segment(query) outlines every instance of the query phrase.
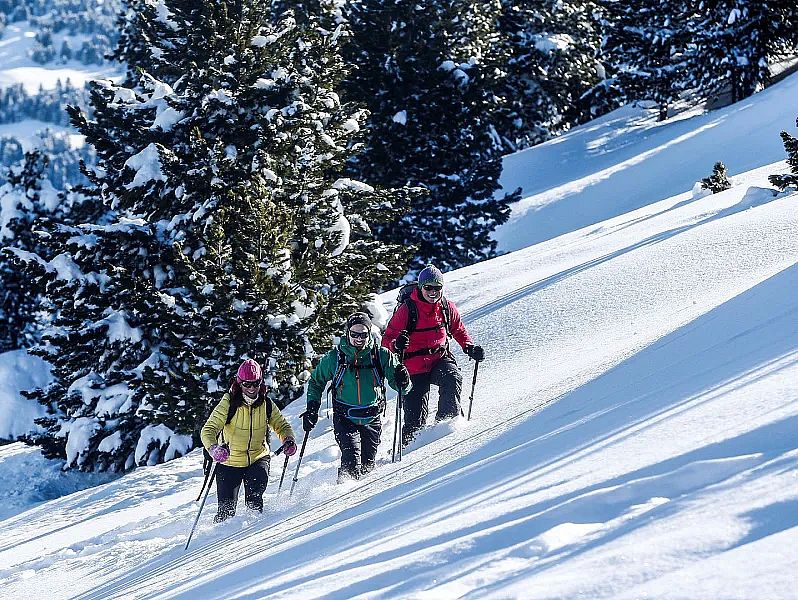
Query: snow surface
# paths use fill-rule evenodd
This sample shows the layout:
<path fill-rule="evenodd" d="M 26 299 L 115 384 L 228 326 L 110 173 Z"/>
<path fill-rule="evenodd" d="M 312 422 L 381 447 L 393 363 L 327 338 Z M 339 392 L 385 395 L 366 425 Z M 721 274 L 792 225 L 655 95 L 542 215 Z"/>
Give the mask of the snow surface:
<path fill-rule="evenodd" d="M 798 77 L 793 75 L 780 83 L 738 103 L 709 113 L 687 112 L 664 122 L 656 122 L 656 110 L 624 107 L 541 145 L 505 157 L 501 179 L 502 193 L 522 188 L 522 200 L 514 205 L 509 222 L 497 229 L 494 235 L 501 251 L 510 252 L 610 218 L 670 197 L 690 188 L 694 182 L 710 175 L 714 164 L 721 160 L 732 173 L 740 173 L 781 160 L 786 156 L 779 134 L 784 129 L 795 135 L 798 112 Z"/>
<path fill-rule="evenodd" d="M 730 166 L 735 186 L 716 195 L 693 194 L 696 176 L 684 176 L 699 155 L 728 154 L 727 165 L 745 164 L 750 147 L 764 148 L 773 131 L 746 129 L 759 112 L 771 111 L 773 93 L 798 86 L 796 76 L 724 114 L 729 126 L 708 128 L 678 171 L 667 151 L 689 118 L 658 124 L 612 117 L 569 133 L 620 148 L 641 143 L 641 128 L 650 130 L 650 156 L 636 165 L 639 189 L 632 194 L 627 182 L 596 179 L 596 185 L 584 186 L 598 148 L 571 149 L 571 212 L 559 211 L 561 236 L 447 275 L 447 296 L 455 300 L 473 337 L 485 346 L 487 358 L 472 389 L 473 364 L 456 352 L 464 374 L 464 404 L 473 395 L 473 417 L 429 426 L 396 464 L 390 461 L 393 403 L 389 403 L 377 470 L 363 481 L 334 484 L 339 454 L 324 414 L 308 443 L 293 496 L 276 490 L 283 457 L 273 461 L 264 515 L 243 512 L 221 526 L 211 523 L 216 501 L 211 493 L 190 548 L 182 550 L 197 510 L 202 458 L 198 450 L 164 465 L 141 468 L 119 479 L 34 506 L 2 520 L 0 587 L 9 598 L 597 598 L 786 599 L 798 597 L 798 438 L 798 209 L 798 193 L 770 191 L 766 175 L 787 170 L 783 161 L 745 173 Z M 523 153 L 507 162 L 530 160 L 529 171 L 570 185 L 557 142 Z M 0 448 L 0 478 L 23 489 L 26 485 L 6 456 L 21 450 L 17 444 Z M 586 227 L 578 207 L 587 196 L 607 218 Z M 48 466 L 26 458 L 29 479 L 36 482 Z M 299 431 L 300 400 L 285 411 Z M 387 310 L 396 293 L 382 295 Z M 289 462 L 288 482 L 297 463 Z"/>
<path fill-rule="evenodd" d="M 20 391 L 46 386 L 51 380 L 51 375 L 49 365 L 38 357 L 28 355 L 23 349 L 0 354 L 0 439 L 13 439 L 30 432 L 38 427 L 32 421 L 37 418 L 45 415 L 45 409 L 37 403 L 28 400 L 21 396 Z M 4 455 L 0 449 L 0 461 Z"/>
<path fill-rule="evenodd" d="M 8 24 L 0 39 L 0 89 L 21 83 L 29 94 L 35 94 L 40 86 L 46 89 L 54 89 L 59 80 L 64 83 L 69 80 L 74 87 L 81 88 L 88 80 L 97 79 L 119 78 L 119 67 L 111 63 L 104 65 L 85 65 L 74 59 L 58 65 L 53 63 L 42 65 L 28 57 L 28 52 L 35 45 L 34 34 L 27 21 Z M 53 34 L 53 47 L 59 49 L 65 36 L 60 34 Z M 83 36 L 68 36 L 73 43 L 73 47 L 78 48 Z"/>

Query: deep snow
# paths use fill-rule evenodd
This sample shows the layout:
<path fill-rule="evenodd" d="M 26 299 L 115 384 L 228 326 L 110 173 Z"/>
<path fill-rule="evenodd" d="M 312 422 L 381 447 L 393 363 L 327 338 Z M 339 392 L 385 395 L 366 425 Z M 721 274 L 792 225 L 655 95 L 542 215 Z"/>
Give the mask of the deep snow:
<path fill-rule="evenodd" d="M 212 495 L 190 550 L 182 550 L 198 504 L 201 456 L 196 452 L 162 466 L 141 468 L 123 478 L 38 505 L 4 520 L 0 551 L 0 585 L 7 596 L 29 598 L 318 598 L 795 598 L 798 531 L 798 295 L 798 194 L 770 191 L 766 175 L 786 168 L 783 162 L 735 175 L 732 190 L 700 198 L 692 192 L 695 176 L 664 196 L 657 155 L 677 174 L 667 149 L 684 133 L 684 117 L 661 125 L 613 118 L 572 132 L 588 150 L 610 140 L 618 147 L 634 146 L 653 127 L 660 141 L 650 159 L 638 164 L 639 183 L 630 212 L 628 189 L 613 195 L 608 180 L 590 176 L 557 227 L 567 234 L 447 275 L 447 295 L 456 301 L 474 338 L 485 346 L 487 356 L 474 391 L 474 418 L 431 426 L 398 464 L 390 464 L 391 419 L 385 427 L 378 471 L 360 483 L 333 484 L 338 453 L 326 420 L 312 433 L 293 498 L 269 485 L 265 515 L 243 514 L 214 527 Z M 774 109 L 762 93 L 725 117 L 745 138 L 703 136 L 684 162 L 696 163 L 719 152 L 743 154 L 769 132 L 745 129 L 761 112 Z M 554 142 L 540 148 L 533 165 L 509 162 L 507 177 L 521 177 L 521 171 L 562 172 L 560 146 Z M 582 228 L 581 199 L 598 189 L 606 219 Z M 457 354 L 465 376 L 464 399 L 471 393 L 472 364 Z M 297 430 L 301 400 L 286 409 Z M 572 149 L 569 164 L 590 163 L 590 158 Z M 0 449 L 0 454 L 22 451 L 14 444 Z M 782 84 L 789 89 L 798 85 L 795 75 Z M 795 114 L 779 127 L 793 130 Z M 272 478 L 279 477 L 279 459 L 272 466 Z"/>

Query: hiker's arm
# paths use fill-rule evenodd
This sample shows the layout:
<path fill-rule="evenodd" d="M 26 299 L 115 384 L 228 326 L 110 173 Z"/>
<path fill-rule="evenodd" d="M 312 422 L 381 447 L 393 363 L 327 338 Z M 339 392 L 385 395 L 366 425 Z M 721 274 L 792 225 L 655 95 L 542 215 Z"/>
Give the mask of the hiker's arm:
<path fill-rule="evenodd" d="M 387 324 L 386 330 L 383 335 L 381 345 L 391 351 L 395 353 L 394 342 L 403 330 L 407 328 L 409 313 L 406 304 L 402 304 L 396 311 Z"/>
<path fill-rule="evenodd" d="M 336 356 L 335 352 L 328 352 L 321 360 L 314 370 L 308 383 L 307 394 L 307 405 L 319 407 L 321 404 L 321 398 L 324 390 L 328 382 L 331 381 L 334 375 L 333 371 L 336 363 Z"/>
<path fill-rule="evenodd" d="M 289 423 L 277 406 L 273 404 L 269 425 L 279 438 L 282 443 L 288 437 L 296 438 L 295 437 L 294 433 Z"/>
<path fill-rule="evenodd" d="M 397 366 L 399 365 L 399 358 L 392 352 L 382 347 L 380 353 L 386 380 L 391 388 L 396 391 L 400 391 L 395 376 Z M 407 394 L 412 388 L 412 381 L 409 381 L 406 387 L 402 391 L 403 394 Z"/>
<path fill-rule="evenodd" d="M 202 428 L 200 437 L 203 445 L 208 450 L 212 445 L 216 444 L 219 433 L 223 428 L 226 422 L 228 413 L 230 399 L 229 394 L 225 394 L 222 399 L 215 407 Z"/>
<path fill-rule="evenodd" d="M 453 302 L 449 302 L 451 334 L 461 347 L 464 348 L 468 345 L 472 345 L 474 344 L 461 320 L 459 312 Z"/>

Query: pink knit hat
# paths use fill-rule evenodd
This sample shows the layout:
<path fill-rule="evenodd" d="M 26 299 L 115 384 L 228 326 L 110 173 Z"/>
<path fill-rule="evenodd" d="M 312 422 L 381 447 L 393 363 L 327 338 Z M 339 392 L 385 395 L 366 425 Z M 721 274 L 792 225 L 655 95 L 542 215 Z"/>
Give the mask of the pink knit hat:
<path fill-rule="evenodd" d="M 262 377 L 262 370 L 259 364 L 252 359 L 246 359 L 240 366 L 237 373 L 237 380 L 239 383 L 243 381 L 259 381 Z"/>

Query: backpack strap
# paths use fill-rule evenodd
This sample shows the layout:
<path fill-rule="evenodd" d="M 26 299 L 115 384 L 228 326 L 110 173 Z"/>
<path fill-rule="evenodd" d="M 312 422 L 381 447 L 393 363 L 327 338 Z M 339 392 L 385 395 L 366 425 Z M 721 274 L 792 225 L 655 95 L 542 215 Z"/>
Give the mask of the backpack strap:
<path fill-rule="evenodd" d="M 442 295 L 441 304 L 442 312 L 444 319 L 444 324 L 447 336 L 447 338 L 451 338 L 452 336 L 450 328 L 451 319 L 450 316 L 450 308 L 449 303 L 446 297 Z"/>
<path fill-rule="evenodd" d="M 441 328 L 440 325 L 420 329 L 416 329 L 418 321 L 418 307 L 413 299 L 409 298 L 405 301 L 408 311 L 408 318 L 407 329 L 408 335 L 414 331 L 430 331 Z M 447 338 L 451 338 L 450 324 L 451 320 L 449 302 L 444 296 L 441 300 L 441 310 L 443 317 L 443 326 L 446 332 Z"/>
<path fill-rule="evenodd" d="M 336 370 L 331 381 L 331 384 L 327 391 L 328 398 L 331 393 L 334 403 L 337 399 L 337 390 L 340 385 L 347 367 L 346 358 L 340 346 L 336 346 Z"/>
<path fill-rule="evenodd" d="M 376 345 L 372 346 L 371 360 L 375 376 L 381 390 L 382 395 L 377 404 L 379 405 L 383 403 L 387 402 L 387 392 L 386 388 L 384 368 L 380 360 L 379 349 Z"/>
<path fill-rule="evenodd" d="M 416 328 L 418 321 L 418 308 L 414 300 L 408 297 L 404 303 L 407 309 L 408 313 L 406 328 L 408 335 L 416 330 Z"/>

